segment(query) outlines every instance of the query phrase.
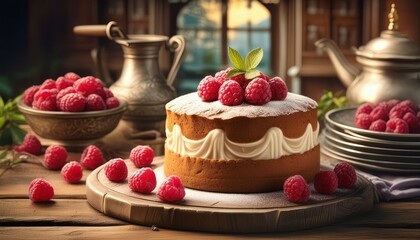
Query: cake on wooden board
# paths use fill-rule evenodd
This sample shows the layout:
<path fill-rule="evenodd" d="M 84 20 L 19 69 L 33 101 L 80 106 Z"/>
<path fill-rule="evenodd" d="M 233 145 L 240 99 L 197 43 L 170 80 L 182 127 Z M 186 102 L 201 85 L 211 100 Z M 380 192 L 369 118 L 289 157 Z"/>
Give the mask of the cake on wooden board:
<path fill-rule="evenodd" d="M 317 119 L 317 103 L 308 97 L 288 92 L 284 81 L 277 77 L 271 79 L 261 72 L 251 69 L 257 65 L 244 64 L 253 61 L 248 59 L 237 64 L 236 68 L 218 72 L 214 77 L 206 76 L 199 84 L 198 91 L 178 97 L 166 104 L 166 134 L 164 171 L 166 175 L 178 175 L 186 187 L 206 191 L 241 193 L 266 192 L 282 189 L 283 183 L 289 176 L 301 174 L 307 181 L 311 181 L 320 168 L 320 149 L 318 139 L 319 125 Z M 254 51 L 247 55 L 258 56 Z M 231 49 L 229 49 L 232 63 Z"/>

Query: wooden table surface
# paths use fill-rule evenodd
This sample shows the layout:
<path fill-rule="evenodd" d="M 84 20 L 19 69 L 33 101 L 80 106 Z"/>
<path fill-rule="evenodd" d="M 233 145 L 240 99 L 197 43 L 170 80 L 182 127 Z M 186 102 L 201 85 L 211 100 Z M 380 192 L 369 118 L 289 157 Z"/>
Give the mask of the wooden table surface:
<path fill-rule="evenodd" d="M 254 239 L 280 238 L 295 239 L 379 239 L 383 238 L 390 239 L 420 239 L 420 199 L 413 199 L 405 201 L 383 202 L 375 204 L 373 210 L 365 215 L 354 217 L 332 225 L 313 229 L 284 233 L 258 234 L 223 234 L 172 230 L 159 228 L 154 230 L 149 226 L 134 225 L 123 221 L 106 216 L 92 208 L 86 200 L 85 187 L 84 181 L 90 172 L 85 170 L 82 183 L 74 185 L 67 184 L 61 177 L 59 171 L 46 170 L 42 165 L 35 163 L 21 163 L 13 169 L 9 169 L 0 176 L 0 239 L 122 239 L 126 240 L 133 239 L 237 239 L 241 238 Z M 36 177 L 43 177 L 52 183 L 55 189 L 55 196 L 52 201 L 45 203 L 33 203 L 28 199 L 27 190 L 29 183 Z M 77 161 L 80 157 L 80 153 L 71 153 L 68 159 Z M 0 169 L 0 173 L 5 169 Z"/>

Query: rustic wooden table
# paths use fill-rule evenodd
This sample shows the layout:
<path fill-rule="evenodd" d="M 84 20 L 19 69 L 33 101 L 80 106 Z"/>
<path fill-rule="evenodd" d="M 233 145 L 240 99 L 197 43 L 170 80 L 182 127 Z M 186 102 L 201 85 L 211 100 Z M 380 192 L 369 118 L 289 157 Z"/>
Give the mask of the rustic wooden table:
<path fill-rule="evenodd" d="M 307 239 L 376 239 L 384 238 L 391 239 L 420 239 L 420 199 L 415 199 L 403 201 L 377 203 L 371 212 L 331 225 L 307 230 L 284 233 L 258 234 L 224 234 L 173 230 L 167 229 L 153 229 L 149 226 L 136 225 L 106 216 L 92 208 L 86 200 L 86 191 L 84 182 L 90 171 L 84 171 L 83 183 L 75 185 L 68 184 L 62 180 L 59 171 L 46 170 L 42 165 L 34 163 L 22 163 L 13 169 L 9 169 L 0 176 L 0 239 L 140 239 L 237 239 L 241 238 L 256 239 L 274 238 Z M 38 177 L 42 177 L 53 183 L 55 190 L 55 196 L 53 200 L 47 203 L 35 204 L 30 201 L 27 196 L 27 189 L 30 181 Z M 80 154 L 70 153 L 69 160 L 76 160 L 80 159 Z"/>

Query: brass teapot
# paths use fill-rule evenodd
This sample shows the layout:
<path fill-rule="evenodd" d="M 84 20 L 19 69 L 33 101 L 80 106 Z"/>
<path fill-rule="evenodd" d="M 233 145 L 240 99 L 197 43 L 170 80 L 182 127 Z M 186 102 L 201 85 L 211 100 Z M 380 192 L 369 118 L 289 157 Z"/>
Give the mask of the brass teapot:
<path fill-rule="evenodd" d="M 115 82 L 111 80 L 112 84 L 110 88 L 114 95 L 128 103 L 128 109 L 124 114 L 122 119 L 133 129 L 140 131 L 158 130 L 162 132 L 166 115 L 165 108 L 165 104 L 176 97 L 176 91 L 172 85 L 181 63 L 184 54 L 185 46 L 185 40 L 183 36 L 177 35 L 170 38 L 162 35 L 152 35 L 148 34 L 140 35 L 127 35 L 121 31 L 116 22 L 111 21 L 106 25 L 83 25 L 74 27 L 74 32 L 78 34 L 96 36 L 105 36 L 121 46 L 124 56 L 123 68 L 119 79 Z M 169 51 L 174 52 L 174 60 L 167 77 L 164 76 L 159 66 L 159 54 L 160 50 L 164 45 Z M 93 57 L 102 79 L 109 82 L 110 76 L 107 67 L 103 58 L 94 53 Z"/>
<path fill-rule="evenodd" d="M 317 47 L 324 50 L 332 61 L 333 65 L 337 72 L 340 79 L 347 88 L 346 95 L 350 104 L 355 106 L 365 102 L 369 102 L 376 103 L 384 100 L 393 99 L 412 99 L 415 103 L 420 104 L 420 45 L 407 37 L 407 36 L 397 31 L 398 27 L 398 15 L 395 9 L 395 5 L 392 4 L 391 11 L 388 16 L 390 22 L 387 30 L 381 32 L 380 37 L 372 39 L 364 46 L 355 49 L 356 59 L 362 66 L 361 71 L 349 63 L 337 46 L 331 39 L 324 39 L 318 40 L 315 44 Z"/>

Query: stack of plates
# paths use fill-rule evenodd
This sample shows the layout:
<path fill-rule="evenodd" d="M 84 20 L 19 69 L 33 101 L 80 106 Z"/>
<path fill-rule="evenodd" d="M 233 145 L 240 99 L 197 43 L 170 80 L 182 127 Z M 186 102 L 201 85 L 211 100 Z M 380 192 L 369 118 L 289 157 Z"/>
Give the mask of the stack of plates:
<path fill-rule="evenodd" d="M 356 166 L 364 168 L 388 172 L 399 173 L 420 173 L 420 134 L 401 134 L 377 132 L 361 129 L 354 126 L 354 119 L 356 108 L 349 108 L 347 109 L 339 109 L 328 112 L 325 119 L 325 127 L 321 136 L 321 149 L 324 154 L 342 161 L 346 161 Z"/>

